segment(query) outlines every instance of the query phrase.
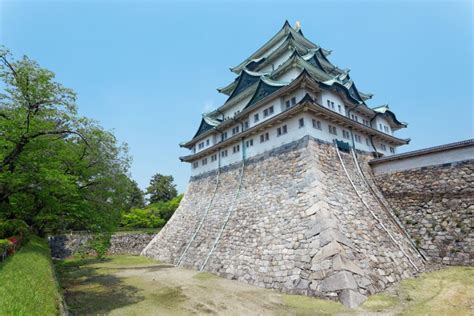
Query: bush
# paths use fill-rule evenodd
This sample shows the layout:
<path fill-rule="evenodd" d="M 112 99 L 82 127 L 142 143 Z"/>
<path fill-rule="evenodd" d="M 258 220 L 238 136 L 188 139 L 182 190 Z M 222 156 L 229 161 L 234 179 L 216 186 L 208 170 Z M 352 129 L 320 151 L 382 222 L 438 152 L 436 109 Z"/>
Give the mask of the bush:
<path fill-rule="evenodd" d="M 164 202 L 159 202 L 151 204 L 146 207 L 142 209 L 133 209 L 128 212 L 122 214 L 121 223 L 121 227 L 130 228 L 159 228 L 164 226 L 174 213 L 178 207 L 183 196 L 182 194 L 168 201 Z"/>
<path fill-rule="evenodd" d="M 111 245 L 110 241 L 111 237 L 111 233 L 109 232 L 101 232 L 93 235 L 93 237 L 88 243 L 89 247 L 95 251 L 97 258 L 103 258 L 106 254 Z"/>
<path fill-rule="evenodd" d="M 0 221 L 0 238 L 7 238 L 13 236 L 19 236 L 22 241 L 25 242 L 27 241 L 30 232 L 29 227 L 23 220 L 15 219 L 10 220 Z"/>
<path fill-rule="evenodd" d="M 155 214 L 152 209 L 147 208 L 145 209 L 133 209 L 128 213 L 122 215 L 122 219 L 121 226 L 129 228 L 156 228 L 161 227 L 165 224 L 165 220 L 164 220 Z"/>
<path fill-rule="evenodd" d="M 0 239 L 0 257 L 2 260 L 6 258 L 8 249 L 11 247 L 11 242 L 9 240 L 5 239 Z"/>

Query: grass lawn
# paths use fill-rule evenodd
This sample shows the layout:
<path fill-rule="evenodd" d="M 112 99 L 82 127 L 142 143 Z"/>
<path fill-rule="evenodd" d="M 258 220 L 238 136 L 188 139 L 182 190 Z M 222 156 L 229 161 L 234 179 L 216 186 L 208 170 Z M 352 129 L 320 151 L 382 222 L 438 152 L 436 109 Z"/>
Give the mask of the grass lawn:
<path fill-rule="evenodd" d="M 396 287 L 385 292 L 370 297 L 362 306 L 363 308 L 381 313 L 393 311 L 399 312 L 402 315 L 450 315 L 454 316 L 467 315 L 474 315 L 474 269 L 471 267 L 450 267 L 435 271 L 421 274 L 418 278 L 404 280 Z"/>
<path fill-rule="evenodd" d="M 418 278 L 404 281 L 397 286 L 385 292 L 371 297 L 362 306 L 352 311 L 336 302 L 301 296 L 284 294 L 271 290 L 259 288 L 246 284 L 221 278 L 209 273 L 177 268 L 144 257 L 124 256 L 110 256 L 103 260 L 89 259 L 70 259 L 57 263 L 57 267 L 68 304 L 73 313 L 78 315 L 97 314 L 124 315 L 188 315 L 192 314 L 225 315 L 416 315 L 472 315 L 470 308 L 473 303 L 473 268 L 461 267 L 451 267 L 438 271 L 421 274 Z"/>
<path fill-rule="evenodd" d="M 0 315 L 39 315 L 43 316 L 52 315 L 58 315 L 58 310 L 59 294 L 57 285 L 54 277 L 49 248 L 45 240 L 36 237 L 32 237 L 28 244 L 24 246 L 15 254 L 0 264 Z"/>

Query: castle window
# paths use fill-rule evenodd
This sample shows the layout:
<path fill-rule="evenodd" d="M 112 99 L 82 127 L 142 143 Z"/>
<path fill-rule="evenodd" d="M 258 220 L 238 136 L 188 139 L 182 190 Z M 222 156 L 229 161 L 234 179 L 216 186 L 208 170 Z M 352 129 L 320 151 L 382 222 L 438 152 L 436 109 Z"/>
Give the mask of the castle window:
<path fill-rule="evenodd" d="M 361 139 L 360 135 L 356 134 L 354 135 L 356 142 L 361 143 Z"/>
<path fill-rule="evenodd" d="M 233 153 L 236 153 L 240 151 L 240 145 L 237 145 L 233 146 Z"/>
<path fill-rule="evenodd" d="M 313 128 L 321 130 L 321 122 L 318 120 L 313 119 L 312 122 L 312 124 Z"/>
<path fill-rule="evenodd" d="M 334 134 L 332 135 L 337 135 L 337 130 L 335 126 L 329 125 L 328 124 L 329 129 L 329 133 Z"/>
<path fill-rule="evenodd" d="M 211 157 L 211 161 L 216 161 L 217 159 L 217 154 L 213 154 Z"/>
<path fill-rule="evenodd" d="M 348 131 L 344 130 L 342 131 L 343 133 L 343 137 L 347 139 L 351 138 L 350 137 L 350 133 Z"/>
<path fill-rule="evenodd" d="M 261 143 L 265 142 L 269 140 L 269 134 L 268 132 L 264 134 L 261 134 L 260 137 L 260 141 Z"/>
<path fill-rule="evenodd" d="M 222 151 L 221 152 L 221 157 L 227 157 L 228 153 L 227 149 Z"/>
<path fill-rule="evenodd" d="M 287 134 L 287 125 L 283 125 L 283 126 L 277 128 L 277 136 L 280 136 L 284 134 Z"/>
<path fill-rule="evenodd" d="M 296 99 L 297 98 L 293 97 L 291 99 L 291 105 L 295 105 L 296 103 Z"/>
<path fill-rule="evenodd" d="M 357 116 L 353 114 L 351 114 L 351 119 L 357 122 L 358 122 L 358 116 Z"/>
<path fill-rule="evenodd" d="M 263 117 L 266 117 L 274 113 L 274 107 L 272 106 L 266 109 L 264 109 L 263 113 Z"/>
<path fill-rule="evenodd" d="M 225 133 L 222 133 L 221 137 L 221 141 L 223 141 L 227 139 L 227 132 L 223 132 Z"/>
<path fill-rule="evenodd" d="M 342 107 L 339 103 L 338 105 L 338 110 L 341 114 L 342 112 Z"/>
<path fill-rule="evenodd" d="M 245 121 L 244 124 L 244 130 L 248 129 L 249 127 L 249 121 Z"/>
<path fill-rule="evenodd" d="M 379 130 L 383 131 L 382 124 L 379 123 Z"/>
<path fill-rule="evenodd" d="M 207 165 L 207 158 L 203 158 L 205 159 L 202 159 L 202 165 Z"/>
<path fill-rule="evenodd" d="M 232 134 L 234 135 L 238 133 L 239 133 L 239 126 L 235 126 L 237 127 L 232 128 Z"/>
<path fill-rule="evenodd" d="M 193 168 L 198 168 L 199 164 L 198 162 L 193 162 Z"/>
<path fill-rule="evenodd" d="M 335 108 L 334 102 L 333 102 L 329 100 L 327 100 L 327 107 L 334 110 Z"/>
<path fill-rule="evenodd" d="M 384 129 L 385 133 L 389 133 L 389 128 L 388 127 L 384 125 Z"/>
<path fill-rule="evenodd" d="M 210 142 L 210 141 L 208 138 L 206 141 L 206 146 L 209 146 Z"/>
<path fill-rule="evenodd" d="M 291 104 L 290 105 L 290 100 L 288 100 L 285 102 L 286 108 L 286 109 L 290 108 Z"/>
<path fill-rule="evenodd" d="M 366 142 L 366 145 L 369 146 L 370 146 L 370 143 L 369 138 L 365 138 Z"/>
<path fill-rule="evenodd" d="M 384 151 L 386 151 L 386 145 L 382 143 L 381 144 L 381 149 Z"/>
<path fill-rule="evenodd" d="M 247 148 L 253 146 L 253 139 L 248 140 L 246 142 L 246 146 Z"/>
<path fill-rule="evenodd" d="M 395 148 L 394 147 L 390 147 L 390 152 L 393 154 L 395 154 Z"/>
<path fill-rule="evenodd" d="M 299 128 L 305 127 L 304 126 L 304 118 L 300 118 L 299 121 Z"/>
<path fill-rule="evenodd" d="M 254 115 L 254 121 L 255 123 L 259 121 L 259 114 L 258 113 Z"/>

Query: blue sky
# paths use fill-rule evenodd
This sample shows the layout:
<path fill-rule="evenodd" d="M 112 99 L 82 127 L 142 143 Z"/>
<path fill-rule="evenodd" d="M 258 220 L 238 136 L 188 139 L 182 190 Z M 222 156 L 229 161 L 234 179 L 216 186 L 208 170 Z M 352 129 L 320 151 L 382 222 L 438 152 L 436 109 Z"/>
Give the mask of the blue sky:
<path fill-rule="evenodd" d="M 375 97 L 367 104 L 373 106 L 388 103 L 400 119 L 409 122 L 409 128 L 397 134 L 401 137 L 411 137 L 412 143 L 402 149 L 406 151 L 466 139 L 473 137 L 473 5 L 471 1 L 314 1 L 256 2 L 203 1 L 185 2 L 132 1 L 0 1 L 0 43 L 6 46 L 17 56 L 26 55 L 57 74 L 57 80 L 78 93 L 80 114 L 97 120 L 106 128 L 114 131 L 120 141 L 128 143 L 133 157 L 132 175 L 144 189 L 153 173 L 173 174 L 181 192 L 185 190 L 191 168 L 177 159 L 187 151 L 178 147 L 178 143 L 190 139 L 199 125 L 201 113 L 220 105 L 226 99 L 215 90 L 231 81 L 235 76 L 227 69 L 238 64 L 278 31 L 287 18 L 293 26 L 296 20 L 301 21 L 303 32 L 309 39 L 332 51 L 330 60 L 341 67 L 351 69 L 351 76 L 361 91 L 374 93 Z"/>

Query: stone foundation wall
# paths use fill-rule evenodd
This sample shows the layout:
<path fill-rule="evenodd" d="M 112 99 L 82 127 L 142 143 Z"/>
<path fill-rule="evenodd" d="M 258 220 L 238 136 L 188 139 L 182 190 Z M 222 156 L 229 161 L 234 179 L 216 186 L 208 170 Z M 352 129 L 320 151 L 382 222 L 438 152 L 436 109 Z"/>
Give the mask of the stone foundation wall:
<path fill-rule="evenodd" d="M 375 181 L 414 240 L 432 261 L 439 263 L 454 265 L 474 265 L 474 233 L 472 229 L 473 225 L 474 199 L 474 160 L 466 161 L 407 170 L 377 175 Z"/>
<path fill-rule="evenodd" d="M 48 238 L 49 243 L 51 250 L 52 258 L 65 258 L 81 251 L 92 254 L 94 252 L 87 245 L 92 236 L 86 233 L 72 233 L 72 234 L 52 236 Z M 140 253 L 153 238 L 156 234 L 140 233 L 128 233 L 124 232 L 114 234 L 111 238 L 111 245 L 107 253 L 112 255 L 119 254 L 139 255 Z"/>
<path fill-rule="evenodd" d="M 181 262 L 183 266 L 201 269 L 223 227 L 225 227 L 204 269 L 230 279 L 234 279 L 259 286 L 283 291 L 340 300 L 348 306 L 355 306 L 362 302 L 368 294 L 376 293 L 403 278 L 412 276 L 424 267 L 419 255 L 402 232 L 365 185 L 350 154 L 342 153 L 342 158 L 358 192 L 370 208 L 370 212 L 358 196 L 347 177 L 332 144 L 323 143 L 309 137 L 305 138 L 246 161 L 245 166 L 237 164 L 224 169 L 218 174 L 214 172 L 191 179 L 186 193 L 178 209 L 168 223 L 145 249 L 142 254 L 170 263 Z M 362 165 L 370 158 L 360 155 Z M 239 183 L 243 171 L 242 183 L 239 191 Z"/>

